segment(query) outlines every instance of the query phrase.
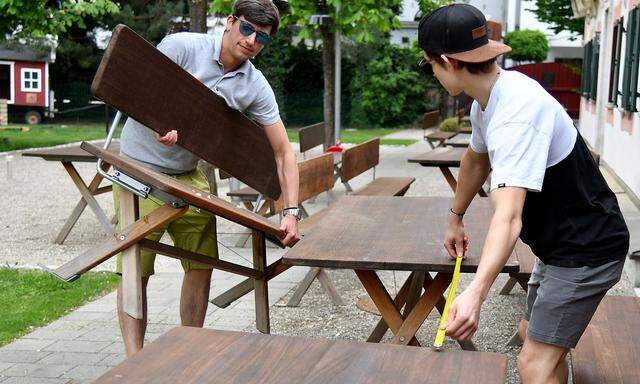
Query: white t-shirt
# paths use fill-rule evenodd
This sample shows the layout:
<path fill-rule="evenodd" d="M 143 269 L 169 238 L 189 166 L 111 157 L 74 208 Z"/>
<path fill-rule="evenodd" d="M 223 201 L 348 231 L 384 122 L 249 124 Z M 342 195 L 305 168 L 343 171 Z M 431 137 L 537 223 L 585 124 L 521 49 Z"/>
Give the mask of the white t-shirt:
<path fill-rule="evenodd" d="M 560 162 L 572 152 L 577 138 L 577 131 L 565 110 L 538 82 L 518 72 L 502 70 L 492 90 L 486 109 L 482 111 L 477 101 L 473 101 L 470 116 L 472 126 L 471 149 L 477 153 L 488 153 L 492 169 L 491 182 L 491 190 L 500 187 L 515 186 L 537 192 L 541 191 L 546 169 Z"/>

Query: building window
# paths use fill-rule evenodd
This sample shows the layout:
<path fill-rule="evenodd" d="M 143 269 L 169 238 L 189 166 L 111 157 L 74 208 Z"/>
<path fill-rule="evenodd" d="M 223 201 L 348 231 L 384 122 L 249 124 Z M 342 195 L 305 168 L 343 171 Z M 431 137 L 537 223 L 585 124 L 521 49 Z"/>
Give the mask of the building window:
<path fill-rule="evenodd" d="M 638 67 L 639 63 L 638 56 L 638 52 L 640 48 L 640 9 L 636 8 L 629 13 L 626 30 L 625 43 L 625 49 L 623 75 L 622 88 L 620 93 L 621 97 L 620 102 L 620 107 L 625 110 L 631 112 L 637 112 L 636 101 L 638 94 L 637 90 L 638 82 Z"/>
<path fill-rule="evenodd" d="M 619 83 L 620 63 L 622 47 L 622 37 L 624 33 L 624 18 L 621 18 L 616 24 L 613 31 L 612 52 L 609 82 L 609 95 L 608 102 L 617 107 L 620 94 L 619 87 Z"/>
<path fill-rule="evenodd" d="M 401 39 L 402 43 L 405 44 L 409 44 L 410 40 L 409 37 L 405 36 L 404 35 Z"/>
<path fill-rule="evenodd" d="M 584 47 L 584 55 L 582 73 L 581 90 L 581 94 L 589 100 L 595 100 L 597 91 L 598 64 L 599 54 L 599 46 L 598 39 L 599 35 L 596 35 L 596 37 L 587 43 Z"/>
<path fill-rule="evenodd" d="M 42 70 L 34 68 L 21 68 L 21 91 L 26 92 L 41 92 L 42 88 Z"/>

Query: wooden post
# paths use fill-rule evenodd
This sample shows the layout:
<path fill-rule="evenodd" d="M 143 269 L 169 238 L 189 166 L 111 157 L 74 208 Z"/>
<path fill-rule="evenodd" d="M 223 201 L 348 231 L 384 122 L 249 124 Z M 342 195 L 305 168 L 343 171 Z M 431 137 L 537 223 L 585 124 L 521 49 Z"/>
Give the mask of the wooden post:
<path fill-rule="evenodd" d="M 253 257 L 253 265 L 254 269 L 264 273 L 261 279 L 254 279 L 255 308 L 256 316 L 256 326 L 257 330 L 263 333 L 270 333 L 269 305 L 268 294 L 268 282 L 266 253 L 266 245 L 264 232 L 254 230 L 252 233 Z"/>
<path fill-rule="evenodd" d="M 123 310 L 130 316 L 136 319 L 143 319 L 143 312 L 142 289 L 140 258 L 140 246 L 136 243 L 122 252 L 122 275 L 123 297 Z M 135 222 L 138 218 L 138 197 L 131 192 L 123 188 L 120 188 L 120 227 L 125 228 Z M 116 236 L 124 236 L 117 233 Z"/>
<path fill-rule="evenodd" d="M 0 99 L 0 126 L 4 126 L 8 125 L 8 109 L 7 100 L 5 99 Z"/>

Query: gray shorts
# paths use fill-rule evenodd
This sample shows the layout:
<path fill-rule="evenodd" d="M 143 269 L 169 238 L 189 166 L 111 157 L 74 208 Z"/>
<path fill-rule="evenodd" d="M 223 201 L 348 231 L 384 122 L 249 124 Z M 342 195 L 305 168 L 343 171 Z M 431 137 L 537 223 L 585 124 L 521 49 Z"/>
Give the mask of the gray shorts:
<path fill-rule="evenodd" d="M 620 280 L 624 264 L 624 258 L 596 267 L 588 267 L 570 268 L 547 265 L 537 259 L 528 284 L 528 291 L 525 318 L 528 322 L 527 337 L 533 340 L 566 348 L 574 348 L 582 335 L 606 292 Z"/>

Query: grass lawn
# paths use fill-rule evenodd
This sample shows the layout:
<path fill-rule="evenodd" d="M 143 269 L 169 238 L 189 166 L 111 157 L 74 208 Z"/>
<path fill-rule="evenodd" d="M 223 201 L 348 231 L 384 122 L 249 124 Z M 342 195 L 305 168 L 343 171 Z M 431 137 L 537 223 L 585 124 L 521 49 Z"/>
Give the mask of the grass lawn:
<path fill-rule="evenodd" d="M 0 268 L 0 346 L 8 343 L 14 339 L 29 332 L 35 328 L 45 325 L 62 316 L 77 307 L 114 289 L 120 277 L 112 273 L 99 273 L 89 272 L 73 283 L 65 283 L 42 271 L 5 268 Z"/>
<path fill-rule="evenodd" d="M 104 124 L 96 123 L 88 123 L 86 124 L 44 124 L 32 126 L 28 125 L 11 125 L 0 128 L 0 152 L 31 148 L 45 147 L 86 140 L 95 140 L 107 137 L 106 136 Z M 20 127 L 25 127 L 29 131 L 21 131 Z M 119 137 L 119 131 L 116 131 L 116 137 Z"/>
<path fill-rule="evenodd" d="M 87 140 L 96 140 L 106 138 L 105 127 L 102 123 L 89 123 L 85 124 L 45 124 L 33 126 L 23 125 L 11 125 L 0 128 L 0 152 L 31 148 L 45 147 Z M 358 130 L 342 130 L 340 140 L 344 143 L 357 144 L 379 136 L 383 145 L 400 145 L 405 146 L 414 144 L 417 140 L 403 139 L 384 139 L 384 136 L 398 131 L 401 129 L 362 129 Z M 293 142 L 298 142 L 297 129 L 287 129 L 289 139 Z M 22 131 L 20 127 L 26 127 L 29 131 Z M 119 129 L 114 137 L 119 137 Z"/>
<path fill-rule="evenodd" d="M 398 145 L 405 146 L 413 144 L 417 142 L 417 140 L 405 139 L 384 139 L 385 136 L 399 131 L 403 129 L 380 128 L 382 129 L 369 129 L 347 130 L 342 130 L 340 133 L 340 139 L 342 143 L 355 144 L 361 143 L 376 137 L 381 137 L 381 145 Z M 293 142 L 298 142 L 298 137 L 297 130 L 289 129 L 288 132 L 289 140 Z"/>

